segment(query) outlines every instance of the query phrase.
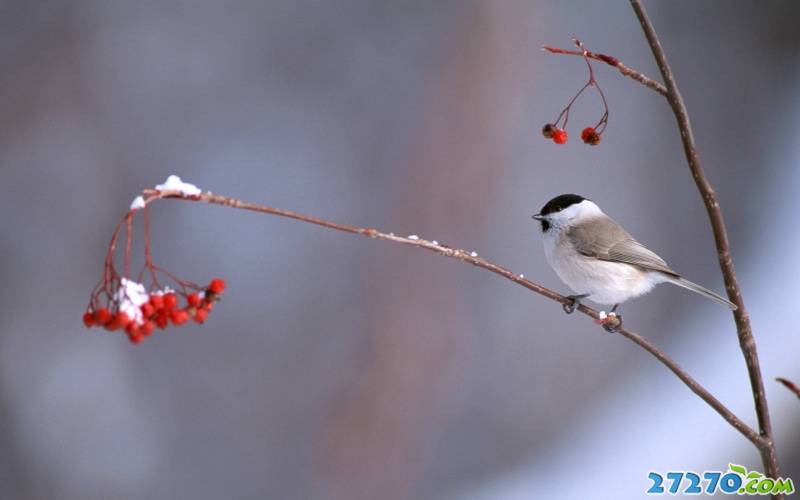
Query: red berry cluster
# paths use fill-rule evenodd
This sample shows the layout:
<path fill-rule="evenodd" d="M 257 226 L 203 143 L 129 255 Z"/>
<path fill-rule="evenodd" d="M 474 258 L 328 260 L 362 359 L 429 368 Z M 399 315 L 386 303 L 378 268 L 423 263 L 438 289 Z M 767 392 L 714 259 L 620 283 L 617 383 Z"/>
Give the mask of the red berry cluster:
<path fill-rule="evenodd" d="M 109 331 L 124 330 L 132 343 L 137 344 L 152 334 L 155 328 L 165 329 L 170 325 L 181 326 L 191 319 L 200 324 L 204 323 L 225 288 L 225 281 L 218 278 L 212 280 L 205 290 L 181 294 L 185 299 L 185 306 L 179 307 L 179 294 L 169 289 L 153 291 L 139 296 L 141 304 L 132 309 L 131 302 L 127 301 L 124 305 L 118 300 L 112 301 L 109 306 L 96 308 L 91 305 L 83 315 L 83 322 L 87 328 L 95 326 L 104 328 Z"/>

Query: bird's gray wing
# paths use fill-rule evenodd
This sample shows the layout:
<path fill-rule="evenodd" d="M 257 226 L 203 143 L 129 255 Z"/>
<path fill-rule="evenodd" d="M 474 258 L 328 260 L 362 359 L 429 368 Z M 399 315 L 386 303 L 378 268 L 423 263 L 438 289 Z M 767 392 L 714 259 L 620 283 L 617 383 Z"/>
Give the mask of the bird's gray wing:
<path fill-rule="evenodd" d="M 664 260 L 638 242 L 617 223 L 613 219 L 604 216 L 570 227 L 567 231 L 567 236 L 578 252 L 586 256 L 608 261 L 625 263 L 639 267 L 643 269 L 663 272 L 670 275 L 679 276 Z"/>

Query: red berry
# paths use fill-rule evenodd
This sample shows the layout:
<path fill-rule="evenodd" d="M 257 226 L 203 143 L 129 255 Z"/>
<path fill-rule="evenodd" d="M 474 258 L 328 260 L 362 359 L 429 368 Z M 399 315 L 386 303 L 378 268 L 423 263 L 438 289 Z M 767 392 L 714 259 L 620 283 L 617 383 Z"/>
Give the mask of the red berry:
<path fill-rule="evenodd" d="M 221 294 L 225 288 L 225 284 L 224 280 L 218 278 L 214 278 L 210 283 L 208 289 L 211 292 L 215 294 Z"/>
<path fill-rule="evenodd" d="M 141 327 L 140 329 L 142 333 L 145 337 L 152 335 L 155 326 L 154 325 L 152 321 L 145 321 Z"/>
<path fill-rule="evenodd" d="M 171 311 L 170 316 L 173 324 L 177 325 L 181 325 L 185 323 L 189 319 L 189 315 L 187 311 L 182 309 L 176 309 Z"/>
<path fill-rule="evenodd" d="M 584 143 L 591 145 L 596 145 L 600 143 L 601 136 L 597 133 L 595 129 L 591 127 L 586 127 L 582 132 L 581 137 Z"/>
<path fill-rule="evenodd" d="M 196 293 L 192 293 L 187 296 L 187 304 L 190 306 L 197 306 L 201 303 L 201 299 L 198 293 L 194 292 Z"/>
<path fill-rule="evenodd" d="M 169 317 L 167 313 L 163 311 L 157 315 L 155 321 L 156 325 L 161 329 L 165 329 L 168 325 Z"/>
<path fill-rule="evenodd" d="M 155 312 L 155 308 L 150 302 L 143 304 L 140 308 L 144 317 L 144 318 L 148 319 L 152 317 Z"/>
<path fill-rule="evenodd" d="M 143 340 L 144 336 L 143 332 L 142 332 L 140 327 L 135 323 L 131 321 L 126 328 L 126 332 L 130 341 L 135 344 L 139 343 Z"/>
<path fill-rule="evenodd" d="M 108 329 L 113 331 L 121 328 L 125 328 L 131 321 L 128 315 L 124 312 L 118 312 L 111 320 L 107 325 Z"/>
<path fill-rule="evenodd" d="M 568 136 L 567 132 L 563 129 L 558 129 L 553 132 L 552 136 L 552 140 L 557 144 L 564 144 L 568 141 Z"/>
<path fill-rule="evenodd" d="M 94 313 L 89 311 L 88 311 L 84 313 L 83 317 L 83 321 L 84 325 L 88 328 L 92 327 L 94 324 Z"/>
<path fill-rule="evenodd" d="M 173 293 L 168 293 L 163 296 L 164 307 L 166 310 L 170 310 L 174 309 L 177 305 L 177 296 Z"/>
<path fill-rule="evenodd" d="M 118 324 L 116 315 L 113 315 L 111 319 L 105 324 L 105 328 L 110 331 L 113 331 L 119 329 L 120 327 Z"/>
<path fill-rule="evenodd" d="M 208 312 L 208 310 L 206 309 L 201 308 L 196 310 L 195 314 L 193 319 L 198 323 L 203 324 L 207 318 Z"/>
<path fill-rule="evenodd" d="M 164 299 L 163 295 L 151 295 L 150 298 L 149 302 L 155 310 L 158 310 L 164 307 Z"/>
<path fill-rule="evenodd" d="M 110 312 L 107 308 L 101 308 L 94 312 L 94 323 L 102 326 L 107 324 L 111 320 L 112 316 Z"/>

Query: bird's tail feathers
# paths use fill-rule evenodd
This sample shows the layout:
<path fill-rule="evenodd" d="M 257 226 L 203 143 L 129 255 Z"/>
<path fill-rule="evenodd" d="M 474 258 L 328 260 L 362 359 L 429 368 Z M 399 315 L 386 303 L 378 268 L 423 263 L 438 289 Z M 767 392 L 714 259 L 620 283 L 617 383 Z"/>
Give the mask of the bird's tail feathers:
<path fill-rule="evenodd" d="M 699 294 L 704 296 L 734 311 L 738 309 L 738 307 L 730 301 L 711 291 L 699 285 L 681 277 L 671 276 L 665 275 L 668 281 L 671 283 Z"/>

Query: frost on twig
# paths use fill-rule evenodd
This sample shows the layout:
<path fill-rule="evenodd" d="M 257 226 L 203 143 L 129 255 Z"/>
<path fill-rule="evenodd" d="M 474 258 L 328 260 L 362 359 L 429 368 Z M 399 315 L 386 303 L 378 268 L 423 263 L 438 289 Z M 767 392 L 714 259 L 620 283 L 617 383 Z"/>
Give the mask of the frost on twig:
<path fill-rule="evenodd" d="M 175 175 L 170 175 L 164 183 L 156 185 L 155 188 L 158 191 L 179 191 L 185 196 L 196 196 L 201 194 L 202 190 L 195 185 L 190 183 L 183 182 L 179 176 Z"/>
<path fill-rule="evenodd" d="M 139 195 L 133 200 L 130 206 L 130 210 L 132 211 L 141 209 L 145 207 L 146 205 L 143 196 Z"/>

